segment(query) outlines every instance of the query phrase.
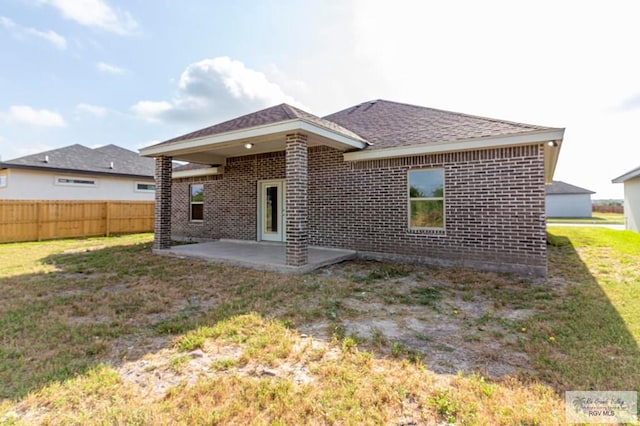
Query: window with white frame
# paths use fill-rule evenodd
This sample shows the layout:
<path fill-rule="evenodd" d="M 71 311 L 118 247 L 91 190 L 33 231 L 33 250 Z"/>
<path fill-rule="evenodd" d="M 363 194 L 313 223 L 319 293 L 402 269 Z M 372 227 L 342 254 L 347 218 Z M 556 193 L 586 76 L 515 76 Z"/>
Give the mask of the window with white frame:
<path fill-rule="evenodd" d="M 5 174 L 0 174 L 0 188 L 2 187 L 6 187 L 7 185 L 7 175 Z"/>
<path fill-rule="evenodd" d="M 152 183 L 136 182 L 135 187 L 135 191 L 138 192 L 154 192 L 156 188 L 155 184 Z"/>
<path fill-rule="evenodd" d="M 81 177 L 64 177 L 56 176 L 54 181 L 56 185 L 80 186 L 89 187 L 94 187 L 98 185 L 98 181 L 96 179 Z"/>
<path fill-rule="evenodd" d="M 445 225 L 445 219 L 444 198 L 445 194 L 444 187 L 444 169 L 430 169 L 408 170 L 408 195 L 409 227 L 413 229 L 443 229 Z"/>
<path fill-rule="evenodd" d="M 191 184 L 190 187 L 190 221 L 202 221 L 203 219 L 204 190 L 204 184 Z"/>

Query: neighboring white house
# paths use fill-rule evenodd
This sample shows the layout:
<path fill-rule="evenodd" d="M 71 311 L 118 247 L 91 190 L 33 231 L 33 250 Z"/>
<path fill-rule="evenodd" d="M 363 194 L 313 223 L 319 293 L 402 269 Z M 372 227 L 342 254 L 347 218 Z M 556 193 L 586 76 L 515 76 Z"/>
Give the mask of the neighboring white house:
<path fill-rule="evenodd" d="M 569 217 L 576 218 L 592 216 L 592 208 L 591 195 L 595 192 L 582 188 L 560 181 L 553 181 L 552 184 L 546 186 L 546 217 Z"/>
<path fill-rule="evenodd" d="M 92 149 L 76 144 L 62 148 L 31 155 L 0 163 L 0 199 L 29 200 L 103 200 L 154 201 L 155 191 L 154 172 L 155 166 L 153 159 L 141 157 L 138 153 L 113 145 Z"/>
<path fill-rule="evenodd" d="M 640 166 L 616 178 L 611 182 L 616 183 L 624 183 L 624 202 L 625 228 L 636 232 L 640 232 Z"/>

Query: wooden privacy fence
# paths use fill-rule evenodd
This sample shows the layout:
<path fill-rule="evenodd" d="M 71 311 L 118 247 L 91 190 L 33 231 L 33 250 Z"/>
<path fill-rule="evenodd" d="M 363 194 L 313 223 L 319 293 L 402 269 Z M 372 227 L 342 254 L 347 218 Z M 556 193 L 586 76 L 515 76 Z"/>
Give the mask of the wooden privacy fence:
<path fill-rule="evenodd" d="M 592 211 L 596 213 L 620 213 L 620 214 L 624 213 L 624 209 L 623 205 L 602 205 L 594 204 L 592 207 Z"/>
<path fill-rule="evenodd" d="M 35 241 L 73 237 L 106 236 L 114 234 L 145 232 L 153 231 L 154 223 L 154 202 L 140 201 L 64 201 L 18 200 L 0 200 L 0 243 L 24 241 Z"/>

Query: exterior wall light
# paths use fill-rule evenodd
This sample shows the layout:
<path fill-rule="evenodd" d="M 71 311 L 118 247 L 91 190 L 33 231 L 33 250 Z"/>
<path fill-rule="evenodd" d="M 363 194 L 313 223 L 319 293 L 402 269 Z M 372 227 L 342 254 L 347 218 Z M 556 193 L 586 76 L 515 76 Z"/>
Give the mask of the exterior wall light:
<path fill-rule="evenodd" d="M 552 141 L 547 142 L 547 145 L 550 147 L 557 147 L 558 145 L 558 143 L 554 140 Z"/>
<path fill-rule="evenodd" d="M 244 144 L 244 147 L 247 149 L 251 149 L 253 146 L 253 144 L 251 143 L 248 143 Z"/>

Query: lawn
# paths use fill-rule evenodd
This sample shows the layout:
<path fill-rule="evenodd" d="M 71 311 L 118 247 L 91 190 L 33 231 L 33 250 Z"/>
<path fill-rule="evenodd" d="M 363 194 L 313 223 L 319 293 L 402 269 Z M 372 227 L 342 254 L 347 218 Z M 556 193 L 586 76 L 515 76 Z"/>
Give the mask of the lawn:
<path fill-rule="evenodd" d="M 321 423 L 362 424 L 553 424 L 564 423 L 564 390 L 640 390 L 640 234 L 593 228 L 554 227 L 549 236 L 549 278 L 545 280 L 473 271 L 357 261 L 341 264 L 302 276 L 288 276 L 185 259 L 160 257 L 150 254 L 151 235 L 0 245 L 0 424 L 274 424 Z"/>
<path fill-rule="evenodd" d="M 594 213 L 591 218 L 557 218 L 551 217 L 547 218 L 547 223 L 552 224 L 574 223 L 581 224 L 591 224 L 610 225 L 614 224 L 619 225 L 624 224 L 624 214 L 616 213 Z"/>

